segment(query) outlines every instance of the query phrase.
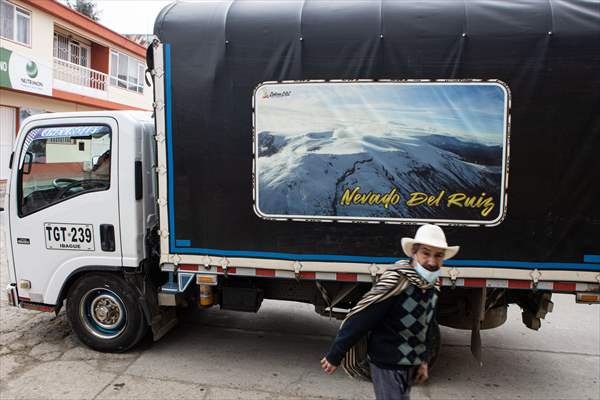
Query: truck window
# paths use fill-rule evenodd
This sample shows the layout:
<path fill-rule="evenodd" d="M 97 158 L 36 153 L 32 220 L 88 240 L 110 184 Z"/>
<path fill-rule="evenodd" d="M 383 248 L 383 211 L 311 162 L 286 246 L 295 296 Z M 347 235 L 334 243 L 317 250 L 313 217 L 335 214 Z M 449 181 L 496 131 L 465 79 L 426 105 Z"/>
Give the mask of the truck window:
<path fill-rule="evenodd" d="M 108 126 L 67 126 L 65 127 L 51 127 L 35 128 L 28 133 L 23 146 L 18 184 L 19 208 L 19 216 L 25 216 L 73 197 L 92 192 L 110 189 L 110 165 L 111 131 Z"/>

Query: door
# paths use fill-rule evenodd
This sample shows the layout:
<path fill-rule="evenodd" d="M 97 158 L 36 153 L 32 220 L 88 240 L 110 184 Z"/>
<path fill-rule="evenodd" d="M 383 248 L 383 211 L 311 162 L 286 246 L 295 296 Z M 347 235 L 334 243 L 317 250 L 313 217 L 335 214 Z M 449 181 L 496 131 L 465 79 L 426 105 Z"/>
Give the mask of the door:
<path fill-rule="evenodd" d="M 11 107 L 6 107 L 0 106 L 0 185 L 3 185 L 3 181 L 7 180 L 10 172 L 9 165 L 9 161 L 16 134 L 16 109 Z M 3 196 L 0 195 L 0 205 L 2 202 Z M 3 190 L 1 187 L 0 191 Z"/>
<path fill-rule="evenodd" d="M 12 178 L 16 184 L 11 185 L 11 196 L 9 213 L 15 273 L 19 289 L 19 297 L 36 303 L 55 304 L 62 285 L 67 278 L 81 268 L 117 268 L 122 266 L 118 207 L 117 124 L 113 118 L 95 118 L 91 121 L 83 118 L 61 118 L 33 121 L 22 130 L 28 134 L 20 137 L 18 151 L 18 168 L 14 168 Z"/>

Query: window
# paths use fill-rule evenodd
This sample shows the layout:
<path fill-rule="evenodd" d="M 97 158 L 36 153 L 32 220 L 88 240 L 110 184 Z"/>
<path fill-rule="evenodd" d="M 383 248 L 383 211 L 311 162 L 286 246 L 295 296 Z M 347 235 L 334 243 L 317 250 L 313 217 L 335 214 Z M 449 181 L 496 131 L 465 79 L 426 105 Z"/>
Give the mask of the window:
<path fill-rule="evenodd" d="M 118 76 L 118 83 L 120 87 L 127 88 L 127 77 L 128 61 L 128 57 L 121 54 L 119 54 L 118 73 L 117 78 Z"/>
<path fill-rule="evenodd" d="M 88 68 L 90 67 L 90 59 L 89 55 L 91 51 L 89 46 L 78 41 L 73 40 L 66 36 L 58 33 L 54 33 L 54 44 L 53 53 L 56 58 Z"/>
<path fill-rule="evenodd" d="M 0 36 L 7 39 L 26 45 L 31 45 L 31 39 L 30 35 L 31 29 L 31 14 L 30 12 L 11 3 L 6 0 L 0 0 Z"/>
<path fill-rule="evenodd" d="M 53 56 L 62 60 L 69 61 L 69 39 L 62 35 L 55 33 L 54 35 Z"/>
<path fill-rule="evenodd" d="M 117 84 L 118 67 L 118 63 L 119 57 L 118 53 L 114 52 L 111 51 L 110 60 L 110 77 L 111 77 L 110 81 L 112 85 L 116 86 Z"/>
<path fill-rule="evenodd" d="M 139 72 L 137 66 L 138 66 L 138 62 L 134 59 L 132 58 L 128 58 L 128 89 L 131 90 L 136 91 L 138 86 L 138 74 Z"/>
<path fill-rule="evenodd" d="M 112 50 L 110 60 L 110 81 L 111 85 L 137 92 L 143 93 L 144 85 L 145 64 L 132 57 L 126 55 L 122 53 Z"/>
<path fill-rule="evenodd" d="M 111 131 L 107 126 L 68 126 L 66 127 L 47 127 L 34 129 L 29 132 L 25 142 L 19 175 L 18 189 L 19 195 L 20 216 L 27 215 L 52 205 L 82 194 L 108 189 L 110 185 L 110 159 Z"/>

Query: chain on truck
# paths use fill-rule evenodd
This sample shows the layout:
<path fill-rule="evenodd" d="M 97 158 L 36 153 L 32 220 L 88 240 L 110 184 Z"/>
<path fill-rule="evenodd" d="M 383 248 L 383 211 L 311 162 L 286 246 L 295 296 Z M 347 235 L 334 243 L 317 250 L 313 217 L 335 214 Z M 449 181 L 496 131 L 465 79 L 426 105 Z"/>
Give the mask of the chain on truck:
<path fill-rule="evenodd" d="M 536 331 L 552 306 L 552 293 L 572 293 L 578 303 L 599 303 L 600 291 L 600 168 L 597 106 L 600 94 L 600 17 L 590 3 L 534 2 L 514 8 L 488 2 L 344 2 L 293 1 L 273 3 L 265 14 L 263 2 L 178 2 L 165 8 L 157 19 L 147 61 L 155 96 L 154 113 L 106 111 L 36 115 L 23 122 L 10 162 L 11 174 L 5 207 L 10 283 L 6 292 L 11 305 L 58 313 L 64 303 L 72 328 L 86 345 L 101 351 L 127 351 L 150 332 L 157 341 L 177 323 L 176 307 L 195 307 L 257 312 L 264 298 L 312 303 L 319 314 L 342 318 L 384 270 L 403 257 L 399 238 L 412 236 L 420 223 L 442 224 L 451 242 L 462 245 L 461 254 L 443 267 L 438 324 L 472 331 L 472 351 L 480 355 L 479 330 L 498 327 L 506 321 L 508 305 L 521 307 L 524 325 Z"/>

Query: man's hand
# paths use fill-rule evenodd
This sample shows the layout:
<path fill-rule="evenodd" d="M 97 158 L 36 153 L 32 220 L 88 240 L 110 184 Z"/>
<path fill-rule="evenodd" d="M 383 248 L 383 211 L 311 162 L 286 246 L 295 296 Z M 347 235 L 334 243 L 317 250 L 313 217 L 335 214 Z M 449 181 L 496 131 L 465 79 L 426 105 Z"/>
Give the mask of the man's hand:
<path fill-rule="evenodd" d="M 330 363 L 326 358 L 327 357 L 323 357 L 323 358 L 321 361 L 321 367 L 323 368 L 324 372 L 331 375 L 332 374 L 336 371 L 337 367 Z"/>
<path fill-rule="evenodd" d="M 415 380 L 415 384 L 421 384 L 428 380 L 429 375 L 428 374 L 428 362 L 424 362 L 419 365 L 419 366 L 416 373 Z"/>

